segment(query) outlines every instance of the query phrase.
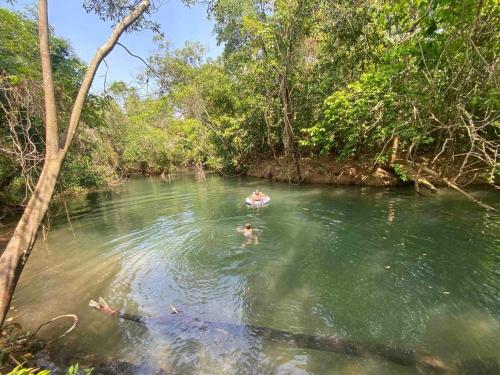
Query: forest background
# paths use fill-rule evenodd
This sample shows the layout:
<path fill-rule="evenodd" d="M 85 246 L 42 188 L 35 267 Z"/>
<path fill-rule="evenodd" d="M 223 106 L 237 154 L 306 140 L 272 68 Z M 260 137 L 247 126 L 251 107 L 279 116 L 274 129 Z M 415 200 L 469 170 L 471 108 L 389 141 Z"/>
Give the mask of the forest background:
<path fill-rule="evenodd" d="M 241 175 L 261 160 L 271 160 L 293 167 L 293 181 L 301 181 L 304 160 L 328 157 L 334 161 L 362 159 L 406 179 L 398 159 L 422 162 L 431 169 L 442 171 L 450 181 L 462 185 L 477 181 L 494 185 L 498 175 L 499 90 L 498 86 L 499 8 L 494 0 L 400 0 L 396 1 L 258 0 L 205 0 L 208 15 L 213 20 L 218 41 L 225 47 L 221 57 L 209 60 L 201 43 L 189 42 L 181 49 L 172 49 L 166 36 L 156 35 L 156 51 L 150 56 L 143 56 L 144 69 L 139 78 L 140 88 L 121 82 L 110 82 L 104 92 L 90 94 L 86 101 L 77 137 L 65 161 L 57 187 L 58 193 L 106 186 L 132 174 L 164 174 L 188 168 L 217 171 L 226 175 Z M 4 206 L 23 205 L 30 196 L 44 162 L 44 105 L 36 18 L 22 13 L 0 8 L 0 203 Z M 86 66 L 67 40 L 52 35 L 51 49 L 59 122 L 66 125 L 73 99 L 82 81 Z"/>

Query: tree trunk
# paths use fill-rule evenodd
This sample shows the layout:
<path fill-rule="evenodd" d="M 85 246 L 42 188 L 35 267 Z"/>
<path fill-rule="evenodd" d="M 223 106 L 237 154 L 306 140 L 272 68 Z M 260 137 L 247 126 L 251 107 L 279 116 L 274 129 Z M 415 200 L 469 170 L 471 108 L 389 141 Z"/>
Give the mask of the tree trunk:
<path fill-rule="evenodd" d="M 391 149 L 391 155 L 390 162 L 393 163 L 397 159 L 397 155 L 399 146 L 399 137 L 397 136 L 396 135 L 393 139 L 393 141 Z"/>
<path fill-rule="evenodd" d="M 242 337 L 247 335 L 249 330 L 254 335 L 270 341 L 304 349 L 311 349 L 328 352 L 339 353 L 356 356 L 365 357 L 377 356 L 388 361 L 404 366 L 412 366 L 431 374 L 442 373 L 454 369 L 438 357 L 423 351 L 370 342 L 355 342 L 348 339 L 336 336 L 318 336 L 279 330 L 271 328 L 246 324 L 238 324 L 203 321 L 179 313 L 172 305 L 173 312 L 163 318 L 146 318 L 138 315 L 123 313 L 108 306 L 101 297 L 98 302 L 91 300 L 89 306 L 99 311 L 109 315 L 147 325 L 149 320 L 161 325 L 175 327 L 173 332 L 183 333 L 194 332 L 195 337 L 206 335 L 214 335 L 211 340 L 216 340 L 216 335 L 223 332 L 224 336 L 232 335 L 236 337 Z"/>
<path fill-rule="evenodd" d="M 47 0 L 39 0 L 38 6 L 39 8 L 39 20 L 38 24 L 40 47 L 40 57 L 42 69 L 45 111 L 45 128 L 46 132 L 45 139 L 46 152 L 45 159 L 57 159 L 59 149 L 58 136 L 58 131 L 57 114 L 54 84 L 52 74 L 49 41 L 49 32 Z"/>
<path fill-rule="evenodd" d="M 299 160 L 298 149 L 297 151 L 295 136 L 293 128 L 294 119 L 293 106 L 287 80 L 283 75 L 280 75 L 280 93 L 283 109 L 283 118 L 284 124 L 283 135 L 283 139 L 285 158 L 287 159 L 291 157 L 296 169 L 297 182 L 301 182 L 302 178 Z"/>
<path fill-rule="evenodd" d="M 18 280 L 35 242 L 37 233 L 50 204 L 59 172 L 61 167 L 61 161 L 58 159 L 51 159 L 46 161 L 39 179 L 33 194 L 29 201 L 23 214 L 12 236 L 0 259 L 0 325 L 3 325 L 7 313 L 9 309 L 12 296 Z"/>
<path fill-rule="evenodd" d="M 47 0 L 39 0 L 39 32 L 42 73 L 44 84 L 45 107 L 46 145 L 45 163 L 32 196 L 6 248 L 0 258 L 0 328 L 3 326 L 17 282 L 35 243 L 37 232 L 49 207 L 61 167 L 72 141 L 79 123 L 85 100 L 97 70 L 104 57 L 112 50 L 125 30 L 137 20 L 146 10 L 150 5 L 150 0 L 141 0 L 121 21 L 117 23 L 107 41 L 97 50 L 95 55 L 88 67 L 74 103 L 66 133 L 59 146 L 56 107 L 50 57 Z"/>

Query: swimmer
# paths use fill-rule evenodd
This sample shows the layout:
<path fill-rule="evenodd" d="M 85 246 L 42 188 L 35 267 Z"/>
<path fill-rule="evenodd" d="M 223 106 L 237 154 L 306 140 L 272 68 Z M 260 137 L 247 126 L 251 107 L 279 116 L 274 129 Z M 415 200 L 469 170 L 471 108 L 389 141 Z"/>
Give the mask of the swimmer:
<path fill-rule="evenodd" d="M 256 246 L 259 242 L 257 234 L 256 236 L 257 229 L 252 228 L 251 224 L 247 223 L 248 224 L 245 224 L 243 228 L 239 227 L 235 229 L 240 233 L 243 233 L 245 240 L 243 244 L 242 243 L 242 247 L 246 247 L 244 246 L 254 243 Z"/>

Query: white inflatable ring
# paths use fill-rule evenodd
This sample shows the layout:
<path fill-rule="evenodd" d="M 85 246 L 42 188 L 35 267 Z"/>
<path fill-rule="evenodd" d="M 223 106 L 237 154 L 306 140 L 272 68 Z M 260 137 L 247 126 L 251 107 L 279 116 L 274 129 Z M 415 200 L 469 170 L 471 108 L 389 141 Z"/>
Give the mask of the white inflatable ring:
<path fill-rule="evenodd" d="M 269 204 L 271 199 L 269 196 L 265 196 L 262 200 L 252 202 L 252 200 L 250 196 L 246 198 L 245 201 L 246 204 L 251 206 L 258 207 L 264 206 Z"/>

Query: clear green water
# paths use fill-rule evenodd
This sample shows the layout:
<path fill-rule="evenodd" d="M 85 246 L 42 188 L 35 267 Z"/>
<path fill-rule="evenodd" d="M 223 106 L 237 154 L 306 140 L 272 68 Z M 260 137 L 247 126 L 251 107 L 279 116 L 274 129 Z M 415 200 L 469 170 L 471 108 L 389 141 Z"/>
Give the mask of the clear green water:
<path fill-rule="evenodd" d="M 249 324 L 316 335 L 340 335 L 359 342 L 375 342 L 425 350 L 446 359 L 470 360 L 497 357 L 500 350 L 500 216 L 488 213 L 450 192 L 428 197 L 416 196 L 412 190 L 303 185 L 296 186 L 253 179 L 226 179 L 211 177 L 199 184 L 189 177 L 179 177 L 170 183 L 159 179 L 137 179 L 106 192 L 94 193 L 68 203 L 76 240 L 69 229 L 64 212 L 54 217 L 48 243 L 38 242 L 20 282 L 14 301 L 19 321 L 28 329 L 61 313 L 77 313 L 81 320 L 78 329 L 62 343 L 81 357 L 86 353 L 100 353 L 103 357 L 130 361 L 138 366 L 136 373 L 150 374 L 161 368 L 170 373 L 229 374 L 239 373 L 320 374 L 414 374 L 418 371 L 382 360 L 294 348 L 260 339 L 195 337 L 154 325 L 142 326 L 103 315 L 87 307 L 89 299 L 102 296 L 112 305 L 129 312 L 154 317 L 167 316 L 171 304 L 190 315 L 208 321 Z M 272 204 L 262 209 L 247 208 L 242 199 L 258 186 L 272 197 Z M 259 244 L 244 245 L 244 239 L 234 228 L 247 222 L 260 229 Z M 499 207 L 499 193 L 476 191 L 476 195 Z M 49 336 L 55 334 L 50 327 L 44 333 Z"/>

